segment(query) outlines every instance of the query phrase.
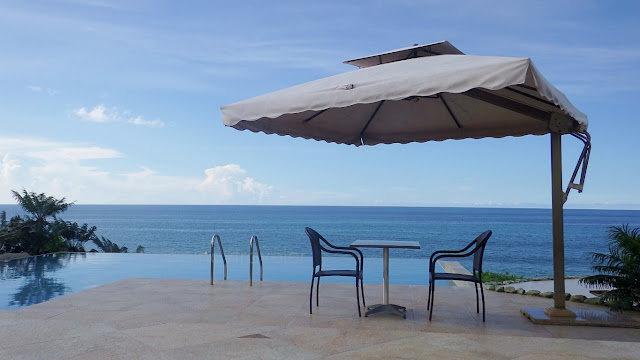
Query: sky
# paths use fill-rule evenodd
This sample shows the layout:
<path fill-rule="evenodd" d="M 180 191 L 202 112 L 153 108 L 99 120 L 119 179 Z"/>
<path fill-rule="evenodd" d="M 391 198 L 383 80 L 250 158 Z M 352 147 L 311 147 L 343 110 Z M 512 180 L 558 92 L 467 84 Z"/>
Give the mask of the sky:
<path fill-rule="evenodd" d="M 640 209 L 640 180 L 638 105 L 640 86 L 639 3 L 635 1 L 332 1 L 283 1 L 35 0 L 0 2 L 0 204 L 15 204 L 10 190 L 43 193 L 80 204 L 207 204 L 394 206 L 551 207 L 550 162 L 550 136 L 534 136 L 355 147 L 237 130 L 222 126 L 220 106 L 312 80 L 356 69 L 342 61 L 408 46 L 446 40 L 467 54 L 531 58 L 542 74 L 588 117 L 593 146 L 584 192 L 571 192 L 565 208 Z M 582 148 L 578 140 L 565 136 L 563 140 L 564 187 Z"/>

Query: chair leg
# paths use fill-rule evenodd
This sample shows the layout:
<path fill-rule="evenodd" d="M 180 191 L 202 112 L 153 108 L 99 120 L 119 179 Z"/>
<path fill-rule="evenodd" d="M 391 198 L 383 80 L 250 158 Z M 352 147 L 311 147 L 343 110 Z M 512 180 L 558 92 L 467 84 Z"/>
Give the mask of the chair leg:
<path fill-rule="evenodd" d="M 361 277 L 360 282 L 361 291 L 362 301 L 363 307 L 366 307 L 364 291 L 363 284 L 363 280 Z"/>
<path fill-rule="evenodd" d="M 479 304 L 478 287 L 478 283 L 474 283 L 476 294 L 476 301 L 477 313 L 479 313 Z"/>
<path fill-rule="evenodd" d="M 356 285 L 355 283 L 356 291 L 356 298 L 358 310 L 359 317 L 361 317 L 360 299 L 359 290 L 358 279 L 356 276 Z"/>
<path fill-rule="evenodd" d="M 316 287 L 316 306 L 319 306 L 319 291 L 320 277 L 318 277 Z"/>
<path fill-rule="evenodd" d="M 313 289 L 315 278 L 315 276 L 313 276 L 310 290 L 309 307 L 310 314 L 312 314 L 312 309 Z"/>
<path fill-rule="evenodd" d="M 435 279 L 434 279 L 431 284 L 431 309 L 434 305 L 435 287 Z"/>
<path fill-rule="evenodd" d="M 483 288 L 482 284 L 480 284 L 480 286 L 482 297 L 483 313 L 483 322 L 485 322 L 485 302 Z"/>
<path fill-rule="evenodd" d="M 429 321 L 433 320 L 432 319 L 432 315 L 434 304 L 434 293 L 435 287 L 434 280 L 431 280 L 430 283 L 430 296 Z"/>
<path fill-rule="evenodd" d="M 427 305 L 427 310 L 431 309 L 430 308 L 431 294 L 431 274 L 429 277 L 428 298 Z"/>

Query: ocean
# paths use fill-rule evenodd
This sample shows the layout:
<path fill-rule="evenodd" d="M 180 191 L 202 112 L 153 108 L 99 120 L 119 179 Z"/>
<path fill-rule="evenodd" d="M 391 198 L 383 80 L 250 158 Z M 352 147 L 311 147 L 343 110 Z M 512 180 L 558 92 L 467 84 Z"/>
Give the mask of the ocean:
<path fill-rule="evenodd" d="M 485 271 L 503 272 L 528 277 L 553 276 L 551 209 L 479 208 L 285 206 L 230 206 L 154 205 L 74 205 L 59 217 L 65 220 L 97 226 L 97 233 L 134 252 L 138 245 L 145 247 L 145 253 L 158 254 L 202 254 L 209 251 L 211 238 L 214 234 L 220 235 L 226 256 L 249 254 L 249 238 L 253 235 L 258 237 L 262 255 L 292 257 L 311 255 L 309 241 L 304 232 L 306 226 L 313 228 L 334 244 L 345 246 L 358 239 L 414 240 L 421 244 L 421 250 L 393 249 L 390 253 L 390 258 L 428 258 L 433 251 L 440 249 L 459 249 L 483 231 L 490 229 L 494 232 L 486 248 L 484 263 Z M 567 209 L 565 213 L 565 274 L 578 276 L 591 274 L 591 252 L 608 252 L 607 227 L 628 224 L 632 227 L 640 227 L 640 210 L 589 210 Z M 0 205 L 10 216 L 23 213 L 17 205 Z M 380 249 L 366 249 L 365 257 L 381 258 Z M 462 261 L 468 268 L 470 263 Z"/>

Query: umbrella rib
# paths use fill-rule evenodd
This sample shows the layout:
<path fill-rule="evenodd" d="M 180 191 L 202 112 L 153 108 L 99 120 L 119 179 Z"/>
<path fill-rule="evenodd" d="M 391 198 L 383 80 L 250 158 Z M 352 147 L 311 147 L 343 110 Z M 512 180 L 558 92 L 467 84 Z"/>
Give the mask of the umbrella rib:
<path fill-rule="evenodd" d="M 462 93 L 462 94 L 487 103 L 513 111 L 533 118 L 537 120 L 548 122 L 550 121 L 551 113 L 504 97 L 485 91 L 477 89 L 472 89 Z"/>
<path fill-rule="evenodd" d="M 537 91 L 538 90 L 534 87 L 523 84 L 516 84 L 515 86 L 519 87 L 533 91 Z"/>
<path fill-rule="evenodd" d="M 363 139 L 363 137 L 364 133 L 373 119 L 384 102 L 384 100 L 382 100 L 378 105 L 375 110 L 372 114 L 364 127 L 360 133 L 360 140 L 362 145 L 365 145 Z"/>
<path fill-rule="evenodd" d="M 418 57 L 417 54 L 418 50 L 416 49 L 412 49 L 407 55 L 404 60 L 405 60 Z"/>
<path fill-rule="evenodd" d="M 459 129 L 461 128 L 461 126 L 457 119 L 450 108 L 445 100 L 442 95 L 438 94 L 437 96 L 441 101 L 447 110 L 449 114 L 453 120 L 456 124 Z"/>
<path fill-rule="evenodd" d="M 310 121 L 316 117 L 320 115 L 329 109 L 323 109 L 310 117 L 302 121 L 305 123 L 309 122 Z"/>
<path fill-rule="evenodd" d="M 420 51 L 427 53 L 429 55 L 442 55 L 442 53 L 440 53 L 436 52 L 431 49 L 431 46 L 429 46 L 428 49 L 423 48 L 417 49 L 418 53 Z"/>
<path fill-rule="evenodd" d="M 542 99 L 530 94 L 508 87 L 504 88 L 507 90 L 518 94 L 532 99 L 554 107 L 557 108 L 559 107 L 555 104 L 549 101 Z M 526 88 L 530 88 L 528 87 L 523 87 Z"/>

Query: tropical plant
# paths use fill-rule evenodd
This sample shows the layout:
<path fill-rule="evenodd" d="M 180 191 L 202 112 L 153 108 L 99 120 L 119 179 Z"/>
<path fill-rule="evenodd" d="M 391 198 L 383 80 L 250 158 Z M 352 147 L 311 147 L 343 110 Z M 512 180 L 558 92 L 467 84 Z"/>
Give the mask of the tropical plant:
<path fill-rule="evenodd" d="M 24 220 L 19 216 L 13 216 L 8 222 L 5 220 L 0 228 L 0 253 L 4 253 L 8 252 L 15 253 L 25 251 L 23 244 L 29 237 L 30 228 L 24 224 Z"/>
<path fill-rule="evenodd" d="M 588 276 L 581 279 L 580 283 L 596 288 L 612 288 L 603 295 L 603 302 L 610 302 L 612 310 L 619 310 L 640 309 L 640 228 L 630 229 L 627 224 L 620 227 L 616 226 L 609 227 L 608 233 L 609 241 L 609 253 L 591 253 L 593 262 L 592 269 L 600 274 Z"/>
<path fill-rule="evenodd" d="M 23 189 L 21 194 L 14 190 L 11 191 L 18 204 L 28 215 L 23 218 L 19 216 L 15 216 L 7 223 L 5 213 L 0 220 L 2 226 L 0 229 L 0 250 L 6 252 L 19 252 L 24 251 L 34 255 L 41 254 L 48 251 L 65 251 L 64 240 L 58 238 L 54 227 L 50 226 L 49 218 L 56 220 L 57 215 L 67 210 L 74 203 L 67 203 L 65 197 L 59 200 L 43 193 L 38 194 L 33 192 L 28 192 Z"/>
<path fill-rule="evenodd" d="M 101 236 L 100 239 L 96 237 L 92 239 L 96 246 L 105 253 L 127 253 L 129 249 L 125 246 L 121 247 L 111 241 L 103 236 Z"/>
<path fill-rule="evenodd" d="M 2 211 L 1 213 L 0 211 L 0 230 L 2 230 L 2 228 L 6 227 L 8 223 L 7 220 L 7 218 L 6 211 Z"/>
<path fill-rule="evenodd" d="M 26 252 L 33 255 L 37 255 L 50 252 L 85 252 L 85 243 L 92 241 L 104 252 L 128 252 L 127 248 L 118 245 L 103 237 L 101 241 L 95 233 L 98 228 L 86 224 L 80 225 L 75 222 L 64 221 L 58 218 L 59 214 L 67 210 L 73 203 L 66 202 L 66 198 L 58 199 L 41 193 L 29 192 L 23 189 L 22 194 L 12 189 L 12 194 L 23 210 L 29 214 L 23 218 L 17 215 L 7 221 L 5 211 L 0 212 L 0 253 L 13 252 Z M 144 247 L 139 246 L 136 252 L 144 252 Z"/>
<path fill-rule="evenodd" d="M 39 227 L 33 219 L 24 219 L 19 216 L 14 216 L 0 231 L 0 249 L 5 252 L 27 252 L 31 254 L 40 254 L 44 252 L 46 244 L 51 240 L 52 236 L 49 227 Z"/>
<path fill-rule="evenodd" d="M 86 223 L 81 226 L 76 222 L 65 221 L 57 219 L 55 223 L 56 232 L 64 241 L 65 251 L 78 252 L 85 252 L 84 244 L 89 241 L 91 241 L 96 237 L 95 233 L 98 227 L 94 226 L 89 227 Z"/>
<path fill-rule="evenodd" d="M 21 194 L 12 189 L 12 193 L 17 202 L 27 213 L 31 214 L 31 218 L 39 228 L 43 228 L 48 224 L 47 219 L 52 216 L 55 219 L 58 214 L 67 210 L 74 203 L 66 203 L 66 198 L 58 199 L 51 196 L 47 196 L 43 193 L 37 194 L 34 192 L 28 193 L 24 188 Z"/>

